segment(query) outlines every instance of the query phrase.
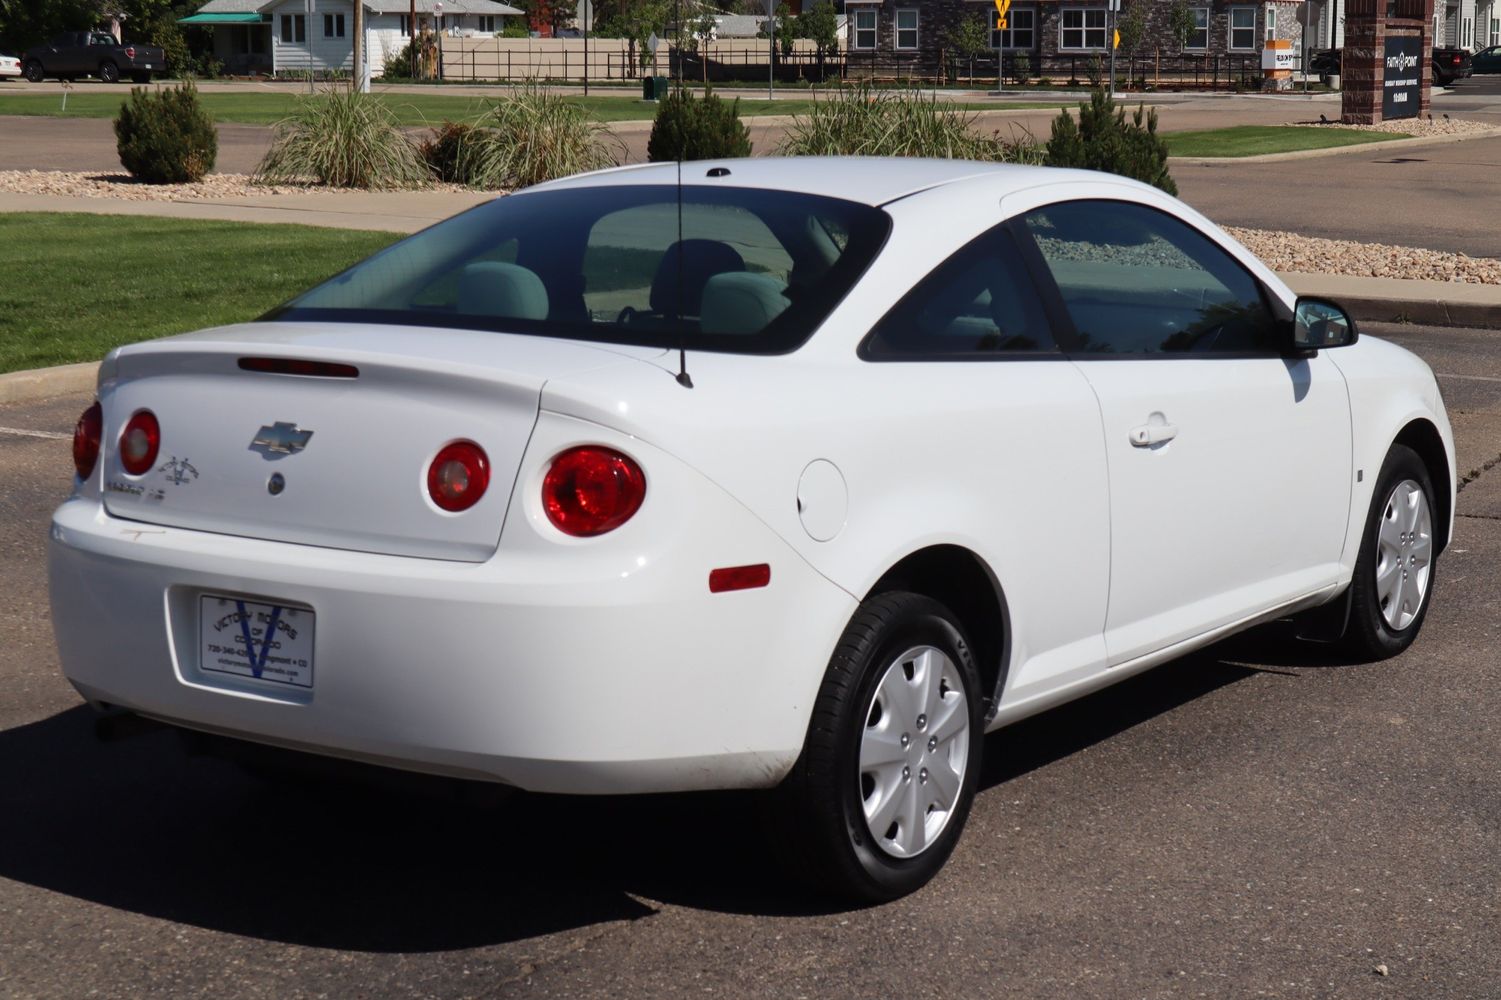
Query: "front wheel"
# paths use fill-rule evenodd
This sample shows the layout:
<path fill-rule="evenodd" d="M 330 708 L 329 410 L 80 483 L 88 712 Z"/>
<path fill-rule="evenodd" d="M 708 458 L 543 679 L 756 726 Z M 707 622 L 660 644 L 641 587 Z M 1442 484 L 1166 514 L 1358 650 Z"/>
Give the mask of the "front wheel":
<path fill-rule="evenodd" d="M 44 69 L 41 63 L 34 60 L 27 63 L 24 69 L 24 75 L 27 80 L 32 83 L 41 83 L 44 79 Z"/>
<path fill-rule="evenodd" d="M 975 660 L 953 613 L 935 601 L 913 593 L 891 592 L 868 599 L 856 612 L 833 655 L 815 705 L 803 753 L 780 791 L 789 846 L 804 872 L 837 895 L 867 901 L 891 900 L 921 888 L 942 868 L 960 836 L 973 801 L 981 759 L 981 692 Z"/>
<path fill-rule="evenodd" d="M 102 63 L 98 68 L 98 76 L 103 82 L 112 84 L 118 82 L 119 78 L 119 68 L 112 62 L 107 61 Z"/>
<path fill-rule="evenodd" d="M 1386 659 L 1402 652 L 1415 640 L 1427 613 L 1434 582 L 1437 547 L 1434 530 L 1435 508 L 1433 486 L 1426 467 L 1414 450 L 1395 444 L 1387 457 L 1378 478 L 1352 580 L 1350 617 L 1344 642 L 1353 654 L 1368 660 Z"/>

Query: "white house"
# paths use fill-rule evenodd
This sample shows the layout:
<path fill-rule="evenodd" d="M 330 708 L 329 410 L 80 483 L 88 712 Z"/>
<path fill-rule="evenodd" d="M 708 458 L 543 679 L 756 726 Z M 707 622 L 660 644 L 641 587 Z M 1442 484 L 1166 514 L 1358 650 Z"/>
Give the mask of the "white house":
<path fill-rule="evenodd" d="M 196 13 L 181 19 L 180 23 L 213 28 L 215 55 L 230 74 L 310 72 L 317 74 L 336 72 L 352 75 L 353 25 L 353 0 L 209 0 Z M 524 16 L 521 10 L 495 0 L 416 0 L 416 30 L 433 29 L 454 37 L 487 37 L 502 33 L 504 17 Z M 372 76 L 380 76 L 387 58 L 403 49 L 410 41 L 412 0 L 364 0 L 365 47 Z"/>

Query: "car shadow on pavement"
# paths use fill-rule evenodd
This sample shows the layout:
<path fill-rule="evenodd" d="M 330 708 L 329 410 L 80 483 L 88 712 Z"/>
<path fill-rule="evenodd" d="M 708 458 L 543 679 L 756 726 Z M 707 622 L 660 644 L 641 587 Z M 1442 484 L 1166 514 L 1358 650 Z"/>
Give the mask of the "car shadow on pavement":
<path fill-rule="evenodd" d="M 424 952 L 492 945 L 656 913 L 651 899 L 713 911 L 765 915 L 834 913 L 847 907 L 815 897 L 782 873 L 767 822 L 767 792 L 606 798 L 518 795 L 494 806 L 418 790 L 322 782 L 263 781 L 220 759 L 186 756 L 175 733 L 164 730 L 109 744 L 95 740 L 93 711 L 81 706 L 0 735 L 0 876 L 132 912 L 236 934 L 308 946 L 378 952 Z M 980 788 L 983 792 L 1258 673 L 1267 652 L 1284 647 L 1252 635 L 1184 658 L 990 735 Z M 1318 665 L 1318 647 L 1300 643 L 1301 666 Z"/>

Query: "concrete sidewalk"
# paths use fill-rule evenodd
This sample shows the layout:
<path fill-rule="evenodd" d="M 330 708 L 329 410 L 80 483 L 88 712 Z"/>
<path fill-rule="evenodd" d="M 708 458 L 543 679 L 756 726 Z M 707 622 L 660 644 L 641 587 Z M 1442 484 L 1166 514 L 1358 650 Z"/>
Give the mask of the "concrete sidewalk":
<path fill-rule="evenodd" d="M 126 201 L 117 199 L 0 193 L 0 212 L 72 212 L 309 225 L 323 227 L 411 233 L 496 197 L 492 192 L 326 192 L 292 195 L 269 195 L 193 201 Z M 1501 285 L 1395 279 L 1324 274 L 1286 273 L 1280 275 L 1297 294 L 1327 297 L 1344 305 L 1358 321 L 1477 327 L 1501 329 Z M 97 364 L 89 363 L 0 375 L 0 403 L 42 398 L 86 389 L 92 385 Z"/>

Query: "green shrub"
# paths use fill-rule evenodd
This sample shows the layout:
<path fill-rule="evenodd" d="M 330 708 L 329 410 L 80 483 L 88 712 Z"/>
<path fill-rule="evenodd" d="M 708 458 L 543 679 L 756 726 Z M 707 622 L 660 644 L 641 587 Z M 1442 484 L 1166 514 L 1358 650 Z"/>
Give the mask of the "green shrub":
<path fill-rule="evenodd" d="M 419 187 L 429 183 L 429 171 L 412 142 L 405 135 L 392 111 L 375 97 L 350 89 L 339 88 L 320 95 L 299 98 L 293 114 L 275 124 L 273 144 L 256 171 L 258 183 L 299 183 L 314 182 L 328 186 L 383 189 Z"/>
<path fill-rule="evenodd" d="M 1079 119 L 1077 124 L 1066 110 L 1053 121 L 1051 137 L 1046 147 L 1046 162 L 1051 166 L 1083 168 L 1111 172 L 1143 181 L 1173 195 L 1178 192 L 1168 170 L 1166 146 L 1157 134 L 1157 114 L 1155 108 L 1149 113 L 1140 105 L 1128 124 L 1124 108 L 1116 108 L 1111 96 L 1102 89 L 1093 91 L 1089 104 L 1079 104 Z"/>
<path fill-rule="evenodd" d="M 1031 75 L 1031 63 L 1029 54 L 1023 51 L 1017 53 L 1014 60 L 1013 69 L 1015 76 L 1020 84 L 1026 84 Z"/>
<path fill-rule="evenodd" d="M 660 105 L 648 140 L 647 155 L 649 161 L 699 160 L 746 157 L 752 155 L 749 131 L 739 118 L 738 98 L 727 102 L 711 92 L 698 100 L 691 91 L 679 88 L 672 93 Z"/>
<path fill-rule="evenodd" d="M 934 97 L 914 91 L 875 91 L 864 85 L 839 91 L 834 97 L 815 98 L 812 109 L 805 115 L 794 115 L 779 151 L 785 155 L 846 155 L 934 157 L 1006 162 L 1035 162 L 1038 158 L 1034 145 L 1026 139 L 1004 140 L 997 134 L 981 136 L 972 129 L 974 116 Z"/>
<path fill-rule="evenodd" d="M 134 87 L 114 123 L 118 152 L 122 165 L 139 180 L 160 184 L 197 182 L 213 168 L 217 153 L 217 135 L 211 118 L 198 102 L 197 91 L 190 82 L 181 86 L 153 91 Z"/>
<path fill-rule="evenodd" d="M 468 124 L 445 121 L 442 126 L 434 130 L 422 143 L 418 151 L 435 178 L 443 182 L 479 186 L 481 168 L 485 159 L 485 147 L 492 139 L 487 131 Z"/>
<path fill-rule="evenodd" d="M 581 105 L 527 83 L 493 105 L 479 123 L 488 133 L 472 164 L 470 185 L 484 188 L 523 187 L 582 172 L 616 166 L 625 158 L 625 147 L 604 125 Z"/>
<path fill-rule="evenodd" d="M 406 80 L 414 78 L 412 66 L 413 43 L 409 42 L 404 46 L 388 55 L 383 64 L 381 80 Z"/>

